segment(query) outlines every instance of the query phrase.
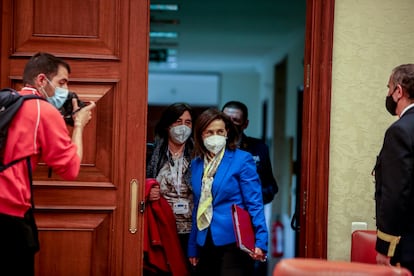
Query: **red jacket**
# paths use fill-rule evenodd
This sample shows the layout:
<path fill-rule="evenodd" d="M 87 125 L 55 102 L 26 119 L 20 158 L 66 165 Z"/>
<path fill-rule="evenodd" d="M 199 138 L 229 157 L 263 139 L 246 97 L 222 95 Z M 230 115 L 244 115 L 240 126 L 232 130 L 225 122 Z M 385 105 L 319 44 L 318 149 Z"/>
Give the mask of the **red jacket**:
<path fill-rule="evenodd" d="M 146 269 L 156 268 L 166 272 L 171 272 L 173 276 L 184 276 L 189 275 L 188 267 L 187 264 L 188 262 L 181 248 L 176 228 L 176 224 L 175 217 L 170 206 L 166 200 L 162 197 L 156 201 L 147 201 L 144 219 L 145 219 L 144 238 L 144 252 L 146 256 Z M 146 179 L 145 195 L 147 199 L 151 189 L 154 185 L 159 185 L 155 179 Z"/>
<path fill-rule="evenodd" d="M 72 143 L 65 122 L 57 109 L 46 101 L 36 99 L 34 100 L 26 100 L 14 117 L 9 127 L 3 162 L 6 164 L 14 160 L 26 157 L 31 156 L 32 169 L 34 170 L 40 158 L 59 175 L 66 180 L 74 180 L 79 173 L 80 163 L 76 145 Z M 28 172 L 26 160 L 25 159 L 0 173 L 0 213 L 21 217 L 23 217 L 25 213 L 31 206 L 31 196 Z M 19 93 L 23 95 L 30 94 L 35 94 L 41 96 L 37 90 L 26 87 Z"/>

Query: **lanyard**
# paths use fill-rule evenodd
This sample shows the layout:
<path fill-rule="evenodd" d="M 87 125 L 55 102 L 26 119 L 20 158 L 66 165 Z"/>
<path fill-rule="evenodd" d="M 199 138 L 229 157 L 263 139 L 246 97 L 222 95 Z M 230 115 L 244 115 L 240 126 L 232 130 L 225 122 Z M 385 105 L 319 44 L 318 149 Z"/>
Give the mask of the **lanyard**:
<path fill-rule="evenodd" d="M 173 164 L 169 163 L 170 169 L 173 179 L 173 185 L 176 191 L 179 198 L 181 197 L 181 190 L 180 190 L 182 183 L 183 170 L 184 156 L 182 156 L 178 158 L 174 160 L 173 159 Z"/>

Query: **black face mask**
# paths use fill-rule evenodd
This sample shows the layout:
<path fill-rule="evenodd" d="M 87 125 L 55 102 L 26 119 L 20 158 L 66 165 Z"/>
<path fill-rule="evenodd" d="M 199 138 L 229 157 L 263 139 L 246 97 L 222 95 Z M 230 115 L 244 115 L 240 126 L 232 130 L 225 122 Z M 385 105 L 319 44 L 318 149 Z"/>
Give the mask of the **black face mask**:
<path fill-rule="evenodd" d="M 398 115 L 396 114 L 397 102 L 393 101 L 392 94 L 388 96 L 386 96 L 386 101 L 385 103 L 387 111 L 393 116 Z"/>

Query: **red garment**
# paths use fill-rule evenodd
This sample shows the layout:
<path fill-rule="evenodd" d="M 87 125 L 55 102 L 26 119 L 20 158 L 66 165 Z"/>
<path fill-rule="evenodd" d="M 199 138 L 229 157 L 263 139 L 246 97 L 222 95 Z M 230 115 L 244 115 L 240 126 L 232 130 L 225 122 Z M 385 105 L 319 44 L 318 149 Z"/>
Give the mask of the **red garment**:
<path fill-rule="evenodd" d="M 40 158 L 59 175 L 66 180 L 73 180 L 78 176 L 80 165 L 80 160 L 77 154 L 77 146 L 73 144 L 70 137 L 64 121 L 58 110 L 48 102 L 38 99 L 33 100 L 26 100 L 16 114 L 11 123 L 8 132 L 8 136 L 4 154 L 4 163 L 6 164 L 14 160 L 26 157 L 31 156 L 32 171 L 34 170 Z M 22 217 L 31 206 L 31 195 L 27 164 L 25 159 L 0 173 L 0 213 Z M 23 95 L 30 94 L 35 94 L 41 96 L 39 92 L 32 88 L 25 87 L 19 93 Z"/>
<path fill-rule="evenodd" d="M 146 254 L 147 268 L 155 267 L 165 272 L 171 272 L 173 276 L 185 276 L 190 274 L 188 270 L 187 260 L 183 252 L 182 252 L 176 228 L 176 224 L 175 217 L 169 204 L 162 196 L 159 200 L 153 201 L 147 201 L 144 218 L 145 222 L 144 233 L 144 254 Z M 154 179 L 147 179 L 146 181 L 145 194 L 147 200 L 151 189 L 151 188 L 160 184 Z"/>

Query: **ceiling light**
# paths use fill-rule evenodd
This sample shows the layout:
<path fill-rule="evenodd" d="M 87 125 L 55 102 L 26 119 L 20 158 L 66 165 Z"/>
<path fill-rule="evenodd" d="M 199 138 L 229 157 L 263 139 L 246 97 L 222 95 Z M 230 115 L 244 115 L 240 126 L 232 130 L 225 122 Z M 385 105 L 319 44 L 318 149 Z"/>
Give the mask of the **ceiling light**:
<path fill-rule="evenodd" d="M 176 4 L 150 4 L 150 10 L 153 11 L 178 11 L 178 5 Z"/>
<path fill-rule="evenodd" d="M 166 38 L 171 39 L 176 38 L 178 37 L 178 33 L 176 32 L 150 32 L 150 38 Z"/>

